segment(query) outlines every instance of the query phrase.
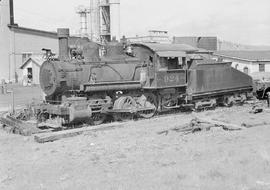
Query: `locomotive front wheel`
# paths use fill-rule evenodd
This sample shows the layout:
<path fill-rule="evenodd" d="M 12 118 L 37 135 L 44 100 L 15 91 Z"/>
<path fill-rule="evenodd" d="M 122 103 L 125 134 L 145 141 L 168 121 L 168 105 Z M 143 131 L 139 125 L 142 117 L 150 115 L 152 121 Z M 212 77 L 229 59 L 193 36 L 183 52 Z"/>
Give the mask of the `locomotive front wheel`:
<path fill-rule="evenodd" d="M 141 111 L 139 112 L 139 116 L 143 117 L 144 118 L 150 118 L 154 116 L 156 112 L 157 108 L 157 100 L 154 94 L 151 93 L 147 93 L 143 95 L 146 97 L 146 101 L 145 102 L 144 107 L 148 109 L 147 110 Z"/>
<path fill-rule="evenodd" d="M 93 125 L 99 125 L 103 123 L 104 123 L 104 122 L 106 119 L 107 115 L 102 113 L 93 113 L 92 118 L 91 116 L 91 121 Z"/>

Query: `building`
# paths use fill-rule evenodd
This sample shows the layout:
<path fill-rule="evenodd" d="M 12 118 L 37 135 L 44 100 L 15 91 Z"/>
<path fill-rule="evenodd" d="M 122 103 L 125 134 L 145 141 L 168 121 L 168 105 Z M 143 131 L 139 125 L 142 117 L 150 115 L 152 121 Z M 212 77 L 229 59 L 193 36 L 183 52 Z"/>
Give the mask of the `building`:
<path fill-rule="evenodd" d="M 58 44 L 57 33 L 53 32 L 23 27 L 14 22 L 14 17 L 13 0 L 0 0 L 0 58 L 1 56 L 0 65 L 0 80 L 3 79 L 10 82 L 19 82 L 23 80 L 23 74 L 20 66 L 31 56 L 43 55 L 42 48 L 51 49 L 53 53 L 58 54 Z M 94 41 L 109 41 L 112 39 L 120 40 L 120 0 L 90 0 L 91 4 L 90 10 L 91 20 L 91 39 Z M 75 39 L 73 45 L 80 45 L 76 37 L 70 37 Z M 106 28 L 110 29 L 107 32 Z M 84 20 L 82 24 L 86 23 Z"/>
<path fill-rule="evenodd" d="M 171 43 L 171 41 L 168 34 L 168 31 L 155 30 L 151 30 L 147 32 L 150 34 L 144 36 L 140 36 L 132 37 L 127 38 L 128 41 L 134 43 L 165 43 Z"/>
<path fill-rule="evenodd" d="M 22 81 L 23 77 L 22 71 L 20 67 L 30 56 L 35 55 L 42 55 L 42 48 L 46 48 L 51 49 L 54 53 L 58 53 L 58 46 L 57 33 L 22 27 L 15 23 L 14 21 L 13 0 L 1 0 L 0 3 L 0 55 L 1 59 L 0 63 L 1 69 L 0 75 L 0 79 L 4 79 L 7 81 Z"/>
<path fill-rule="evenodd" d="M 173 43 L 176 44 L 186 44 L 190 45 L 194 47 L 200 48 L 212 51 L 217 51 L 218 49 L 218 41 L 217 37 L 173 37 Z"/>
<path fill-rule="evenodd" d="M 263 73 L 270 72 L 270 51 L 216 51 L 213 55 L 215 59 L 220 60 L 231 62 L 232 62 L 232 67 L 233 67 L 239 70 L 248 74 L 252 75 L 255 73 Z"/>
<path fill-rule="evenodd" d="M 194 47 L 200 48 L 212 51 L 255 51 L 253 50 L 261 51 L 270 50 L 270 46 L 263 46 L 249 45 L 245 45 L 237 43 L 221 40 L 216 37 L 198 36 L 195 37 L 193 36 L 189 37 L 173 37 L 173 43 L 188 44 Z"/>
<path fill-rule="evenodd" d="M 236 43 L 223 40 L 219 40 L 218 43 L 218 50 L 221 51 L 221 50 L 224 51 L 233 51 L 231 50 L 240 51 L 252 51 L 250 50 L 255 51 L 253 50 L 261 51 L 270 50 L 270 46 L 260 45 L 248 45 Z"/>
<path fill-rule="evenodd" d="M 47 49 L 51 49 L 51 51 L 57 55 L 59 46 L 58 41 L 57 33 L 55 32 L 46 31 L 23 27 L 20 26 L 14 22 L 13 0 L 1 0 L 0 3 L 0 61 L 0 80 L 3 79 L 10 82 L 22 82 L 25 76 L 22 69 L 19 68 L 31 57 L 36 57 L 41 56 L 45 53 L 41 50 L 44 48 Z M 86 38 L 82 38 L 71 36 L 69 42 L 69 46 L 79 46 L 90 41 Z"/>
<path fill-rule="evenodd" d="M 39 84 L 39 74 L 40 68 L 43 62 L 45 61 L 44 56 L 32 56 L 26 60 L 21 66 L 20 68 L 22 71 L 23 81 L 22 81 L 24 86 L 29 85 L 36 84 L 34 85 Z"/>

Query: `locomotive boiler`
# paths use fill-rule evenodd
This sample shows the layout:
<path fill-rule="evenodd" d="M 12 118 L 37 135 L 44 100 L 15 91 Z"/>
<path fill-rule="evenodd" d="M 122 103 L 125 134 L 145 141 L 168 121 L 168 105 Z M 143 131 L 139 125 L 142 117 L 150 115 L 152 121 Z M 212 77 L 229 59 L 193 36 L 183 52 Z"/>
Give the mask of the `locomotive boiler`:
<path fill-rule="evenodd" d="M 37 110 L 37 116 L 40 121 L 58 118 L 64 124 L 83 122 L 95 124 L 99 124 L 105 121 L 107 116 L 111 116 L 116 120 L 127 120 L 133 118 L 135 115 L 140 117 L 149 118 L 160 112 L 173 109 L 179 109 L 187 106 L 197 109 L 208 107 L 214 107 L 219 104 L 221 104 L 229 106 L 236 102 L 241 102 L 245 101 L 247 93 L 252 92 L 252 79 L 247 75 L 231 67 L 231 63 L 215 62 L 202 56 L 202 51 L 187 45 L 179 44 L 169 44 L 139 43 L 131 44 L 114 42 L 102 46 L 91 42 L 83 45 L 80 49 L 69 46 L 69 33 L 68 29 L 58 29 L 59 45 L 59 59 L 49 58 L 42 65 L 40 71 L 40 84 L 42 89 L 46 95 L 46 102 L 39 106 Z"/>

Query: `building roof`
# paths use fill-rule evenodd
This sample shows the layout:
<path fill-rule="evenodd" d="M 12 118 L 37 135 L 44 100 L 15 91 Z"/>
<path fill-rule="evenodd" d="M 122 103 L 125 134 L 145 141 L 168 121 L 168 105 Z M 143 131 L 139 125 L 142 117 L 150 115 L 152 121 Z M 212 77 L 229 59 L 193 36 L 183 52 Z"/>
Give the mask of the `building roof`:
<path fill-rule="evenodd" d="M 214 53 L 214 55 L 223 57 L 228 58 L 241 60 L 245 61 L 256 62 L 266 62 L 270 61 L 270 51 L 253 51 L 249 50 L 251 51 L 218 51 Z"/>
<path fill-rule="evenodd" d="M 186 57 L 186 53 L 183 51 L 158 51 L 157 54 L 161 57 Z"/>
<path fill-rule="evenodd" d="M 151 43 L 136 43 L 132 45 L 139 46 L 144 46 L 150 49 L 155 52 L 170 51 L 177 51 L 190 52 L 194 52 L 198 51 L 198 49 L 193 47 L 189 45 L 183 44 L 167 44 Z"/>
<path fill-rule="evenodd" d="M 181 37 L 173 37 L 173 43 L 178 44 L 186 44 L 190 45 L 194 47 L 206 49 L 212 51 L 217 51 L 218 40 L 217 37 L 212 36 L 193 36 L 187 37 L 189 36 L 185 36 Z"/>
<path fill-rule="evenodd" d="M 34 55 L 36 56 L 32 56 L 25 61 L 20 68 L 20 69 L 24 69 L 31 61 L 36 65 L 39 67 L 41 67 L 41 66 L 45 60 L 43 55 Z"/>

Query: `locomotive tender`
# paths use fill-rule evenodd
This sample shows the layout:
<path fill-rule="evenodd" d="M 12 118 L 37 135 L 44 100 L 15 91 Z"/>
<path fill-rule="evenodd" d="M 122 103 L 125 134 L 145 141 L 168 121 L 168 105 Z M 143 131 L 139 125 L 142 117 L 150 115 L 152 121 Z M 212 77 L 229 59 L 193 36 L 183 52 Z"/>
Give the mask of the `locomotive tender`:
<path fill-rule="evenodd" d="M 70 48 L 68 43 L 69 33 L 69 29 L 58 29 L 59 45 L 59 59 L 50 58 L 42 64 L 40 71 L 40 84 L 42 89 L 46 95 L 46 102 L 40 105 L 37 110 L 37 117 L 41 122 L 50 118 L 60 118 L 62 123 L 66 124 L 80 122 L 89 122 L 96 125 L 104 122 L 107 116 L 111 115 L 117 120 L 126 120 L 130 119 L 135 115 L 145 118 L 149 118 L 153 116 L 158 112 L 190 106 L 199 109 L 205 107 L 214 107 L 218 104 L 230 105 L 237 101 L 245 101 L 247 93 L 252 92 L 252 79 L 247 75 L 231 67 L 231 63 L 215 62 L 206 59 L 201 56 L 201 51 L 188 45 L 176 44 L 136 43 L 128 46 L 124 43 L 110 43 L 103 48 L 103 55 L 99 56 L 99 51 L 100 47 L 95 43 L 84 44 L 81 50 Z"/>

